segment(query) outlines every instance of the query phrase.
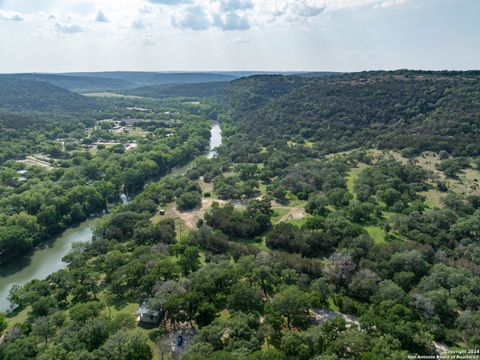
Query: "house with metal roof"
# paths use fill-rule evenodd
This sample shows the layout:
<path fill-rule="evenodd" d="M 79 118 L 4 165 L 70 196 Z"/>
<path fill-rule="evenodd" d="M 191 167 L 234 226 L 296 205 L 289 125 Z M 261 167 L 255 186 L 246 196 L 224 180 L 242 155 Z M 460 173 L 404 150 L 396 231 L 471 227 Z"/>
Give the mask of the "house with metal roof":
<path fill-rule="evenodd" d="M 160 317 L 161 311 L 157 309 L 153 309 L 149 307 L 148 300 L 144 300 L 136 312 L 138 322 L 152 324 L 156 324 L 160 321 Z"/>

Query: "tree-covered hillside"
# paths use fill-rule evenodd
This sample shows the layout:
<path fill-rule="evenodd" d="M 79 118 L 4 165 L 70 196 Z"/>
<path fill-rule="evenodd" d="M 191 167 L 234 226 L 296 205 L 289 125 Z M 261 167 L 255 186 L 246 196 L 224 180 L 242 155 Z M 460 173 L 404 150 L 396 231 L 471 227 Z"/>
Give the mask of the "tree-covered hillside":
<path fill-rule="evenodd" d="M 221 81 L 229 81 L 239 77 L 239 76 L 217 73 L 198 72 L 194 73 L 183 72 L 175 73 L 147 72 L 114 71 L 112 72 L 95 72 L 91 73 L 87 72 L 75 73 L 70 73 L 66 75 L 97 77 L 115 79 L 120 79 L 137 85 L 138 86 L 158 85 L 165 84 L 186 84 Z"/>
<path fill-rule="evenodd" d="M 67 75 L 34 73 L 25 73 L 27 74 L 3 75 L 1 77 L 13 77 L 22 80 L 41 81 L 56 86 L 80 93 L 110 91 L 127 88 L 136 86 L 136 85 L 122 79 L 107 78 L 88 76 Z"/>
<path fill-rule="evenodd" d="M 242 130 L 250 134 L 259 134 L 265 138 L 273 139 L 278 136 L 316 141 L 316 148 L 326 154 L 361 147 L 377 147 L 403 150 L 407 153 L 419 153 L 426 150 L 438 151 L 443 150 L 459 155 L 476 155 L 480 153 L 480 144 L 477 140 L 480 135 L 480 84 L 478 72 L 420 72 L 399 71 L 395 72 L 369 72 L 322 78 L 284 77 L 280 76 L 256 76 L 233 81 L 222 97 L 234 120 L 238 121 Z"/>
<path fill-rule="evenodd" d="M 88 98 L 60 87 L 49 84 L 45 82 L 19 79 L 13 76 L 0 77 L 0 108 L 17 111 L 58 111 L 68 113 L 75 113 L 93 110 L 96 105 L 95 99 Z"/>
<path fill-rule="evenodd" d="M 154 85 L 124 90 L 120 93 L 137 96 L 157 98 L 159 99 L 180 97 L 184 98 L 195 99 L 215 96 L 227 87 L 228 82 L 217 81 L 215 82 L 198 83 L 188 84 L 172 84 Z"/>

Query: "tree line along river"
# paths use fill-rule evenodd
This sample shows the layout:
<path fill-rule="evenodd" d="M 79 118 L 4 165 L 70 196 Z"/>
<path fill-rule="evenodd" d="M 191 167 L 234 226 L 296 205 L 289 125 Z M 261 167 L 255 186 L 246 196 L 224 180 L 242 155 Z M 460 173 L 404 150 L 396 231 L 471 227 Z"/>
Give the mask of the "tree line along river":
<path fill-rule="evenodd" d="M 13 285 L 22 285 L 34 279 L 44 279 L 51 274 L 66 267 L 67 263 L 63 262 L 62 259 L 70 250 L 74 242 L 89 242 L 92 238 L 92 225 L 95 219 L 90 219 L 76 226 L 66 230 L 64 233 L 48 242 L 44 243 L 41 248 L 36 249 L 31 256 L 25 257 L 9 264 L 4 264 L 0 269 L 0 311 L 5 312 L 9 310 L 10 306 L 8 299 L 9 291 Z M 221 130 L 219 124 L 214 124 L 211 129 L 210 150 L 208 154 L 208 158 L 213 158 L 216 154 L 215 148 L 221 145 L 222 141 Z"/>

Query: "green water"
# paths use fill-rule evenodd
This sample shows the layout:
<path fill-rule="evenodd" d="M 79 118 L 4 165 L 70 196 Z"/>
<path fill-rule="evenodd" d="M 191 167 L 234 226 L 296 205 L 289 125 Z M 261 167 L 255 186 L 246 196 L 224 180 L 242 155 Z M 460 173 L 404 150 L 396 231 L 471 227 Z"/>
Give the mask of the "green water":
<path fill-rule="evenodd" d="M 91 226 L 94 220 L 87 220 L 79 225 L 69 229 L 59 236 L 49 242 L 42 244 L 42 247 L 34 251 L 31 255 L 15 262 L 16 263 L 2 265 L 0 269 L 0 311 L 4 312 L 8 310 L 10 305 L 7 299 L 10 289 L 14 284 L 22 285 L 34 279 L 44 279 L 49 275 L 68 266 L 61 260 L 71 248 L 74 242 L 86 242 L 91 241 L 92 235 L 92 231 Z"/>

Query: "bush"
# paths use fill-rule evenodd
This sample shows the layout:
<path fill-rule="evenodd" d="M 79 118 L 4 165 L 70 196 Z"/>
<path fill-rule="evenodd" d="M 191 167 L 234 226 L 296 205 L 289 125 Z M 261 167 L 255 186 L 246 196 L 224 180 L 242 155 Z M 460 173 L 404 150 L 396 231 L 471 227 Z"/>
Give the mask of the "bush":
<path fill-rule="evenodd" d="M 199 193 L 197 192 L 187 192 L 180 195 L 177 200 L 177 208 L 181 211 L 185 211 L 193 209 L 199 205 L 201 204 L 201 197 Z"/>

